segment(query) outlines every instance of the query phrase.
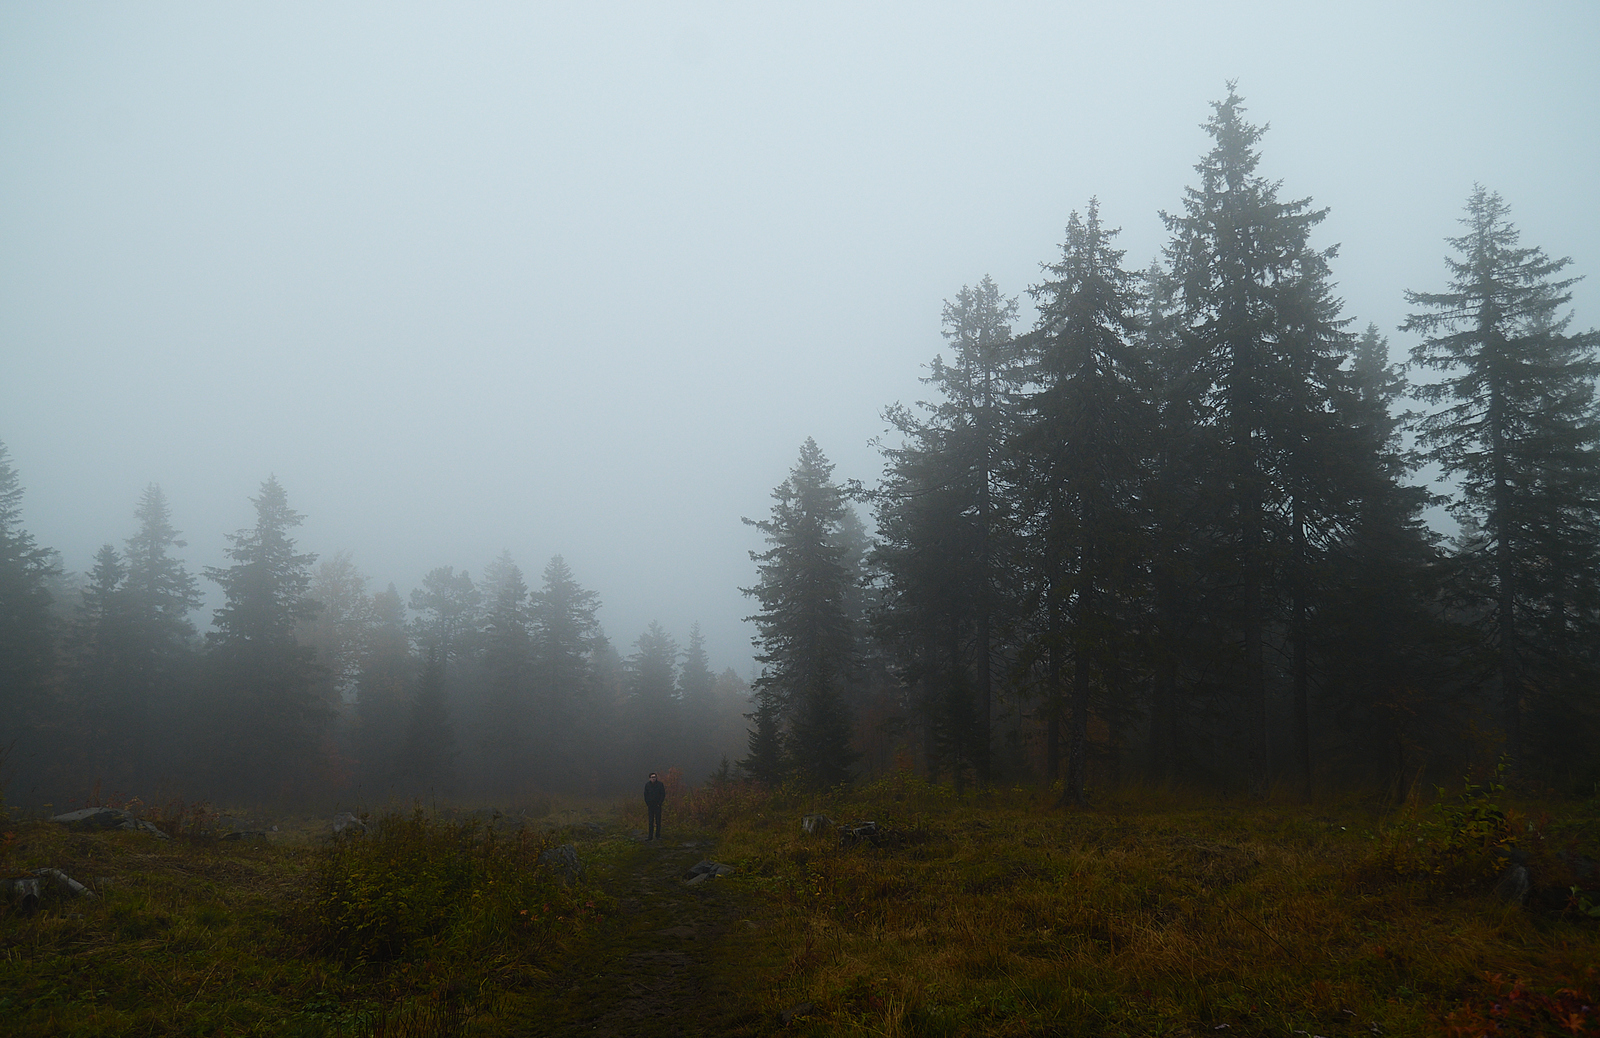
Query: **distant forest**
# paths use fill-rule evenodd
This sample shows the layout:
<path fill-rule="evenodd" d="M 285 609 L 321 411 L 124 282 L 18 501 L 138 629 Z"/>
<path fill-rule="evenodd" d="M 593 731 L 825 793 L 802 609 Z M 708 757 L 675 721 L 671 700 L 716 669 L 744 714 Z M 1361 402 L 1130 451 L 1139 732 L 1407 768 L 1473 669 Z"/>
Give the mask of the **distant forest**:
<path fill-rule="evenodd" d="M 475 580 L 442 566 L 404 599 L 393 586 L 375 596 L 345 554 L 320 562 L 294 545 L 299 516 L 271 478 L 256 497 L 257 524 L 230 537 L 230 565 L 205 571 L 226 598 L 203 639 L 188 620 L 200 600 L 159 487 L 146 491 L 123 549 L 108 544 L 76 587 L 21 525 L 21 481 L 0 447 L 0 737 L 17 792 L 83 796 L 90 784 L 148 796 L 164 789 L 231 802 L 442 796 L 531 803 L 547 792 L 611 793 L 638 786 L 640 768 L 823 786 L 906 766 L 955 784 L 1054 782 L 1064 801 L 1083 801 L 1092 786 L 1134 778 L 1240 791 L 1410 785 L 1505 759 L 1523 781 L 1567 792 L 1600 782 L 1600 333 L 1571 331 L 1569 261 L 1521 244 L 1505 201 L 1481 186 L 1472 193 L 1435 291 L 1408 291 L 1411 364 L 1394 364 L 1378 327 L 1356 332 L 1333 288 L 1333 251 L 1309 243 L 1325 212 L 1257 173 L 1261 133 L 1232 89 L 1204 126 L 1213 140 L 1176 212 L 1162 213 L 1170 238 L 1161 262 L 1128 271 L 1094 200 L 1069 220 L 1061 253 L 1028 291 L 1039 315 L 1031 330 L 1014 330 L 1019 304 L 986 278 L 944 304 L 946 351 L 930 363 L 926 403 L 888 408 L 883 475 L 874 487 L 843 481 L 813 440 L 774 494 L 750 588 L 760 673 L 752 685 L 710 668 L 696 627 L 684 647 L 653 623 L 624 658 L 595 623 L 596 598 L 556 556 L 533 589 L 508 555 Z M 1446 538 L 1424 519 L 1445 507 L 1460 529 Z M 1453 493 L 1433 494 L 1421 472 L 1445 476 Z"/>

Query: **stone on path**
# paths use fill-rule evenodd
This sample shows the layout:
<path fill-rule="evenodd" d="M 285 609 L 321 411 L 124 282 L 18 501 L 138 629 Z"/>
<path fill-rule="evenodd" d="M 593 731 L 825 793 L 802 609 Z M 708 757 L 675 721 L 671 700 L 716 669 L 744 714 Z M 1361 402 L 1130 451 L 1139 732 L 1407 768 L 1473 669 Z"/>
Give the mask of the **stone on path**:
<path fill-rule="evenodd" d="M 824 814 L 809 814 L 802 817 L 802 830 L 807 835 L 815 835 L 826 831 L 834 827 L 835 823 Z"/>
<path fill-rule="evenodd" d="M 151 822 L 137 818 L 128 811 L 115 808 L 100 807 L 82 809 L 52 816 L 50 820 L 65 825 L 72 829 L 95 831 L 116 830 L 140 832 L 163 839 L 171 838 Z"/>

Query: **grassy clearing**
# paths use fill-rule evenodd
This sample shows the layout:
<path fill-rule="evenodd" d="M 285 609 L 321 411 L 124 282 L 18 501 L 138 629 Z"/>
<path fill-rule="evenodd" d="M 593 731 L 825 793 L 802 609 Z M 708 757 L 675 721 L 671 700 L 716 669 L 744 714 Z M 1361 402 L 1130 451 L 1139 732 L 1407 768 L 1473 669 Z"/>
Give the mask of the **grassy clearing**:
<path fill-rule="evenodd" d="M 1243 1035 L 1600 1034 L 1600 916 L 1588 914 L 1600 891 L 1572 893 L 1563 866 L 1600 855 L 1600 804 L 1515 804 L 1493 785 L 1452 791 L 1439 802 L 1380 817 L 1357 800 L 1311 806 L 1206 801 L 1172 794 L 1104 795 L 1088 810 L 1056 811 L 1047 792 L 999 789 L 963 797 L 905 775 L 861 788 L 816 795 L 721 786 L 669 798 L 665 844 L 638 844 L 643 801 L 617 804 L 603 833 L 565 817 L 540 832 L 486 817 L 391 814 L 362 839 L 331 841 L 309 822 L 259 841 L 223 842 L 194 819 L 172 842 L 133 833 L 76 833 L 46 822 L 22 822 L 0 836 L 0 865 L 9 876 L 44 865 L 62 869 L 102 895 L 94 901 L 51 896 L 31 918 L 0 907 L 0 1030 L 9 1035 L 533 1035 L 558 1033 L 896 1035 Z M 814 812 L 894 826 L 904 839 L 880 848 L 802 834 L 799 817 Z M 1523 905 L 1504 905 L 1492 893 L 1494 877 L 1514 850 L 1544 882 Z M 586 871 L 572 887 L 537 862 L 545 847 L 577 843 Z M 702 855 L 738 866 L 736 874 L 690 889 L 680 877 Z"/>
<path fill-rule="evenodd" d="M 330 840 L 309 824 L 262 840 L 227 842 L 201 830 L 165 842 L 137 832 L 78 833 L 42 820 L 16 825 L 3 864 L 8 876 L 45 866 L 61 869 L 99 894 L 92 900 L 47 893 L 40 911 L 25 918 L 10 903 L 0 909 L 0 1013 L 6 1035 L 437 1035 L 492 1032 L 495 1018 L 545 981 L 547 966 L 605 918 L 605 895 L 582 884 L 568 887 L 537 856 L 555 841 L 581 838 L 590 873 L 599 875 L 624 846 L 572 828 L 541 831 L 419 814 L 386 816 L 365 838 Z"/>
<path fill-rule="evenodd" d="M 1505 828 L 1463 842 L 1448 811 L 1412 811 L 1385 824 L 1358 806 L 1176 805 L 1170 797 L 1113 797 L 1086 811 L 1054 811 L 1040 794 L 1019 790 L 957 797 L 907 776 L 864 789 L 819 797 L 781 796 L 726 827 L 721 853 L 745 868 L 741 881 L 769 905 L 768 957 L 783 959 L 763 1000 L 768 1015 L 808 1004 L 799 1033 L 883 1035 L 1313 1035 L 1475 1033 L 1497 1021 L 1510 1033 L 1600 1034 L 1599 985 L 1586 967 L 1600 961 L 1600 921 L 1548 903 L 1552 891 L 1537 891 L 1526 908 L 1498 903 L 1477 870 Z M 840 821 L 874 818 L 907 834 L 901 847 L 840 849 L 835 838 L 803 836 L 798 818 L 816 810 Z M 1566 820 L 1564 838 L 1593 857 L 1600 848 L 1600 823 L 1593 803 Z M 1518 982 L 1529 1029 L 1520 1033 L 1506 997 Z"/>

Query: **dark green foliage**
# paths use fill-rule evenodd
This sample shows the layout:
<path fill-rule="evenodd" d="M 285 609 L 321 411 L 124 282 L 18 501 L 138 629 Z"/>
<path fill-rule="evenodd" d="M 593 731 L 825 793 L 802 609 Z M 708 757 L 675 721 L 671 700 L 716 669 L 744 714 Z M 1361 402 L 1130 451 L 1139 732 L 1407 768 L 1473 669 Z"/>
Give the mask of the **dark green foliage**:
<path fill-rule="evenodd" d="M 1579 717 L 1593 734 L 1596 645 L 1600 643 L 1600 601 L 1593 575 L 1600 566 L 1600 415 L 1595 402 L 1595 378 L 1600 375 L 1597 334 L 1567 335 L 1570 316 L 1561 316 L 1575 279 L 1558 279 L 1569 259 L 1551 260 L 1539 248 L 1523 248 L 1502 198 L 1478 185 L 1467 203 L 1464 235 L 1448 240 L 1460 257 L 1447 260 L 1451 285 L 1445 293 L 1407 293 L 1408 301 L 1424 309 L 1409 316 L 1404 328 L 1430 335 L 1411 353 L 1414 364 L 1445 373 L 1443 380 L 1415 388 L 1419 399 L 1447 406 L 1420 420 L 1419 438 L 1428 458 L 1461 482 L 1451 510 L 1467 529 L 1483 531 L 1462 561 L 1463 585 L 1481 613 L 1498 682 L 1509 752 L 1520 767 L 1528 753 L 1523 741 L 1524 699 L 1561 729 Z M 1550 710 L 1561 698 L 1574 698 L 1568 709 Z"/>
<path fill-rule="evenodd" d="M 768 688 L 760 688 L 755 691 L 755 711 L 744 716 L 756 725 L 748 731 L 748 756 L 737 761 L 737 766 L 755 781 L 769 787 L 777 787 L 788 774 L 788 766 L 783 750 L 781 707 L 776 693 Z"/>
<path fill-rule="evenodd" d="M 846 550 L 839 536 L 847 507 L 842 492 L 831 480 L 832 467 L 813 439 L 808 438 L 788 479 L 772 492 L 775 502 L 770 520 L 743 520 L 763 532 L 770 549 L 750 554 L 760 570 L 758 584 L 743 591 L 757 600 L 761 608 L 750 620 L 757 625 L 758 662 L 765 668 L 756 683 L 756 691 L 769 693 L 789 723 L 787 750 L 796 773 L 807 783 L 826 786 L 848 780 L 857 755 L 850 745 L 850 723 L 843 696 L 856 657 L 855 632 L 848 606 L 851 592 Z"/>
<path fill-rule="evenodd" d="M 542 719 L 543 741 L 535 745 L 544 780 L 559 785 L 578 775 L 593 774 L 595 747 L 594 739 L 595 726 L 604 726 L 608 720 L 596 693 L 598 685 L 594 661 L 604 650 L 611 651 L 597 620 L 599 596 L 581 586 L 562 556 L 556 555 L 545 566 L 540 589 L 533 594 L 530 608 L 536 712 Z"/>
<path fill-rule="evenodd" d="M 367 789 L 377 791 L 388 788 L 396 777 L 397 760 L 405 735 L 417 665 L 411 652 L 405 624 L 405 606 L 393 583 L 384 591 L 372 597 L 373 622 L 357 682 L 355 747 L 358 777 Z"/>
<path fill-rule="evenodd" d="M 401 791 L 413 796 L 434 796 L 451 792 L 456 755 L 455 734 L 445 688 L 445 666 L 440 648 L 427 653 L 411 706 L 406 738 L 395 780 Z"/>
<path fill-rule="evenodd" d="M 1143 577 L 1137 562 L 1144 554 L 1140 493 L 1152 417 L 1138 381 L 1139 367 L 1134 354 L 1137 277 L 1121 268 L 1122 252 L 1110 247 L 1116 231 L 1101 226 L 1097 201 L 1091 200 L 1086 219 L 1073 212 L 1059 261 L 1044 268 L 1050 279 L 1030 290 L 1039 304 L 1038 326 L 1023 341 L 1022 387 L 1018 395 L 1012 478 L 1022 514 L 1022 556 L 1030 598 L 1032 656 L 1046 660 L 1046 708 L 1053 723 L 1058 717 L 1063 670 L 1070 667 L 1071 702 L 1068 767 L 1063 796 L 1081 803 L 1085 778 L 1086 733 L 1092 695 L 1109 701 L 1101 712 L 1120 709 L 1114 690 L 1128 650 L 1129 611 Z M 1052 725 L 1047 766 L 1054 779 L 1055 740 Z"/>
<path fill-rule="evenodd" d="M 430 570 L 423 578 L 422 587 L 412 591 L 409 608 L 419 615 L 412 621 L 412 635 L 423 653 L 435 652 L 444 664 L 474 648 L 480 630 L 482 594 L 467 572 L 456 573 L 451 565 Z"/>
<path fill-rule="evenodd" d="M 48 581 L 58 570 L 55 551 L 40 547 L 22 525 L 21 502 L 23 491 L 4 443 L 0 443 L 0 732 L 8 733 L 7 742 L 34 724 L 33 713 L 54 659 Z"/>
<path fill-rule="evenodd" d="M 1348 346 L 1328 270 L 1334 250 L 1314 251 L 1308 239 L 1328 211 L 1312 209 L 1309 200 L 1280 201 L 1277 184 L 1258 174 L 1260 128 L 1244 121 L 1242 100 L 1231 87 L 1204 127 L 1216 144 L 1197 166 L 1201 186 L 1187 189 L 1182 215 L 1163 215 L 1173 236 L 1167 250 L 1188 388 L 1211 457 L 1201 462 L 1209 477 L 1227 489 L 1220 513 L 1209 517 L 1222 549 L 1211 562 L 1226 568 L 1231 594 L 1217 604 L 1227 607 L 1240 654 L 1236 680 L 1254 729 L 1245 745 L 1258 791 L 1270 781 L 1267 650 L 1276 628 L 1292 645 L 1300 778 L 1310 784 L 1309 740 L 1306 729 L 1308 627 L 1320 549 L 1341 527 L 1349 495 L 1337 468 L 1350 458 L 1351 443 L 1340 435 L 1348 388 L 1340 365 Z"/>
<path fill-rule="evenodd" d="M 214 616 L 215 630 L 207 636 L 210 662 L 206 709 L 214 718 L 211 777 L 214 790 L 249 799 L 301 796 L 326 752 L 323 737 L 332 716 L 330 707 L 314 691 L 318 670 L 313 649 L 298 642 L 297 627 L 314 616 L 319 606 L 307 596 L 314 555 L 298 553 L 290 533 L 303 519 L 288 506 L 286 493 L 274 477 L 269 477 L 254 502 L 257 525 L 229 536 L 231 567 L 207 569 L 207 576 L 221 585 L 226 599 Z"/>
<path fill-rule="evenodd" d="M 480 664 L 481 698 L 479 723 L 482 729 L 478 743 L 484 759 L 479 763 L 492 789 L 514 790 L 525 782 L 538 719 L 534 701 L 528 591 L 521 571 L 507 550 L 485 568 L 482 584 L 485 603 Z"/>
<path fill-rule="evenodd" d="M 920 693 L 922 715 L 931 730 L 929 770 L 950 769 L 959 783 L 970 768 L 985 780 L 989 777 L 995 630 L 1002 601 L 998 541 L 1010 506 L 995 492 L 1006 435 L 1004 406 L 1015 307 L 986 276 L 976 287 L 965 287 L 943 307 L 943 334 L 952 349 L 951 363 L 936 355 L 925 382 L 938 390 L 940 399 L 922 405 L 925 415 L 896 405 L 883 416 L 902 437 L 901 444 L 884 446 L 885 472 L 873 498 L 880 537 L 870 556 L 882 579 L 881 607 L 874 615 L 875 634 L 889 646 L 901 680 Z"/>
<path fill-rule="evenodd" d="M 641 772 L 652 770 L 664 772 L 671 766 L 679 766 L 677 756 L 683 745 L 679 722 L 679 702 L 675 695 L 678 648 L 674 639 L 657 623 L 653 621 L 637 641 L 635 654 L 628 659 L 627 689 L 629 713 L 635 740 L 635 756 Z"/>

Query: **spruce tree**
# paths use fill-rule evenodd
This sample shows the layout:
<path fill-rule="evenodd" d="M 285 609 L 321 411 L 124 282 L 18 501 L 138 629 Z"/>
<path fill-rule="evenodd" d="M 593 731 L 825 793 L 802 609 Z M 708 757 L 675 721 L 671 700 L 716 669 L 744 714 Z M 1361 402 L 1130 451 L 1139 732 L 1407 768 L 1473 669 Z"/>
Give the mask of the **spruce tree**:
<path fill-rule="evenodd" d="M 996 622 L 1001 603 L 998 544 L 1008 508 L 996 488 L 1006 436 L 1005 399 L 1016 300 L 1005 298 L 987 276 L 976 286 L 966 286 L 943 306 L 943 334 L 951 349 L 950 363 L 936 355 L 924 382 L 939 391 L 938 399 L 920 404 L 922 414 L 896 405 L 883 416 L 902 438 L 899 444 L 883 446 L 885 473 L 873 497 L 879 534 L 872 561 L 883 575 L 884 606 L 875 620 L 876 636 L 894 648 L 902 682 L 922 690 L 923 712 L 930 729 L 930 772 L 949 765 L 959 786 L 969 767 L 986 783 L 991 771 L 989 720 L 993 710 Z"/>
<path fill-rule="evenodd" d="M 744 717 L 754 723 L 755 727 L 747 730 L 747 755 L 735 764 L 753 780 L 772 789 L 782 783 L 789 773 L 789 762 L 784 751 L 782 733 L 782 707 L 776 690 L 762 684 L 758 678 L 753 697 L 754 709 Z"/>
<path fill-rule="evenodd" d="M 536 746 L 546 788 L 570 788 L 576 774 L 593 774 L 594 759 L 606 734 L 600 729 L 608 722 L 598 701 L 595 657 L 603 648 L 610 652 L 597 619 L 598 595 L 582 587 L 562 556 L 554 556 L 544 569 L 540 590 L 533 594 L 530 608 L 536 709 L 540 712 L 542 741 Z"/>
<path fill-rule="evenodd" d="M 1394 409 L 1408 388 L 1403 365 L 1390 363 L 1388 340 L 1370 323 L 1354 344 L 1349 363 L 1350 405 L 1342 417 L 1352 444 L 1342 473 L 1352 494 L 1349 520 L 1328 551 L 1328 593 L 1318 614 L 1315 637 L 1336 736 L 1347 765 L 1394 783 L 1403 782 L 1449 705 L 1445 699 L 1452 678 L 1448 629 L 1438 614 L 1440 570 L 1434 536 L 1421 517 L 1424 508 L 1439 501 L 1424 488 L 1406 483 L 1418 461 L 1402 440 L 1403 416 Z"/>
<path fill-rule="evenodd" d="M 465 570 L 457 574 L 452 566 L 441 566 L 429 571 L 423 578 L 421 587 L 412 590 L 409 606 L 417 615 L 412 622 L 412 634 L 425 658 L 435 658 L 441 667 L 447 668 L 451 662 L 466 655 L 473 649 L 480 633 L 482 594 Z"/>
<path fill-rule="evenodd" d="M 92 773 L 95 780 L 108 782 L 118 790 L 133 777 L 124 770 L 132 752 L 132 741 L 143 728 L 142 708 L 146 705 L 134 693 L 137 651 L 124 586 L 127 568 L 114 546 L 106 543 L 97 552 L 77 609 L 67 644 L 70 663 L 67 685 L 77 719 L 77 740 L 81 758 L 76 765 Z"/>
<path fill-rule="evenodd" d="M 535 728 L 539 721 L 533 700 L 528 591 L 521 571 L 507 550 L 483 569 L 482 590 L 484 600 L 481 669 L 484 694 L 481 712 L 482 732 L 478 743 L 485 751 L 485 765 L 493 788 L 504 793 L 516 792 L 528 781 Z"/>
<path fill-rule="evenodd" d="M 314 617 L 319 605 L 309 597 L 310 567 L 317 556 L 298 552 L 290 532 L 303 521 L 302 515 L 289 507 L 286 493 L 275 477 L 269 477 L 253 501 L 257 518 L 255 526 L 229 536 L 231 567 L 206 569 L 207 577 L 221 585 L 226 599 L 214 615 L 214 628 L 207 638 L 214 678 L 213 705 L 221 725 L 213 763 L 215 780 L 227 793 L 253 799 L 277 798 L 306 790 L 310 768 L 323 759 L 323 737 L 332 713 L 314 692 L 318 669 L 313 649 L 298 642 L 297 627 Z"/>
<path fill-rule="evenodd" d="M 371 607 L 373 622 L 362 656 L 363 664 L 356 688 L 356 739 L 357 773 L 369 789 L 383 790 L 397 777 L 401 752 L 408 729 L 408 722 L 416 681 L 417 663 L 411 651 L 406 620 L 406 605 L 392 582 L 384 591 L 372 596 Z"/>
<path fill-rule="evenodd" d="M 714 692 L 717 678 L 711 670 L 700 625 L 697 621 L 691 625 L 688 644 L 683 653 L 677 687 L 683 746 L 685 774 L 695 776 L 707 774 L 709 769 L 714 768 L 722 750 L 714 742 L 718 720 Z"/>
<path fill-rule="evenodd" d="M 645 769 L 665 772 L 669 767 L 680 766 L 681 746 L 679 727 L 679 702 L 676 695 L 677 643 L 657 622 L 653 621 L 635 643 L 636 651 L 628 660 L 627 691 L 630 719 L 632 723 L 635 760 Z"/>
<path fill-rule="evenodd" d="M 1097 201 L 1091 199 L 1086 217 L 1071 214 L 1060 260 L 1046 266 L 1047 280 L 1029 291 L 1039 302 L 1038 328 L 1022 341 L 1025 386 L 1017 406 L 1017 480 L 1030 549 L 1028 555 L 1041 621 L 1036 635 L 1048 661 L 1051 732 L 1059 715 L 1055 700 L 1065 662 L 1072 666 L 1068 769 L 1062 799 L 1082 802 L 1085 777 L 1086 733 L 1093 691 L 1120 688 L 1119 671 L 1128 665 L 1124 616 L 1139 576 L 1138 561 L 1143 551 L 1139 499 L 1145 441 L 1152 423 L 1139 381 L 1135 355 L 1137 277 L 1121 267 L 1122 251 L 1110 247 L 1116 232 L 1101 226 Z M 1126 705 L 1112 701 L 1108 709 L 1122 712 Z"/>
<path fill-rule="evenodd" d="M 40 547 L 22 525 L 21 504 L 23 491 L 6 446 L 0 442 L 0 735 L 8 744 L 33 726 L 46 682 L 55 663 L 49 582 L 59 571 L 54 550 Z"/>
<path fill-rule="evenodd" d="M 436 645 L 427 651 L 409 716 L 406 739 L 400 756 L 397 780 L 401 789 L 416 797 L 452 792 L 456 754 L 455 735 L 445 685 L 444 648 Z"/>
<path fill-rule="evenodd" d="M 1463 235 L 1446 239 L 1459 256 L 1447 259 L 1449 288 L 1437 293 L 1407 292 L 1408 301 L 1419 308 L 1402 327 L 1428 336 L 1412 350 L 1412 364 L 1444 373 L 1442 380 L 1417 386 L 1413 393 L 1424 402 L 1446 405 L 1419 421 L 1419 437 L 1427 458 L 1460 483 L 1451 511 L 1465 528 L 1480 528 L 1484 537 L 1466 561 L 1465 574 L 1476 577 L 1500 692 L 1507 751 L 1520 768 L 1531 758 L 1522 732 L 1526 699 L 1537 703 L 1547 690 L 1570 683 L 1574 666 L 1593 664 L 1593 647 L 1600 642 L 1594 574 L 1600 567 L 1600 419 L 1595 404 L 1597 334 L 1567 335 L 1571 317 L 1562 313 L 1576 279 L 1560 277 L 1570 259 L 1549 259 L 1539 247 L 1523 247 L 1504 200 L 1479 185 L 1467 201 Z"/>
<path fill-rule="evenodd" d="M 1257 144 L 1265 130 L 1243 119 L 1244 105 L 1231 84 L 1204 127 L 1215 143 L 1197 166 L 1201 186 L 1187 189 L 1181 215 L 1162 215 L 1172 236 L 1167 255 L 1199 420 L 1212 428 L 1218 450 L 1208 467 L 1227 492 L 1214 523 L 1224 550 L 1214 557 L 1229 569 L 1226 582 L 1236 587 L 1231 608 L 1242 662 L 1240 680 L 1252 731 L 1246 742 L 1254 788 L 1263 792 L 1271 778 L 1266 651 L 1271 630 L 1287 626 L 1289 639 L 1304 650 L 1311 564 L 1318 537 L 1339 522 L 1338 510 L 1326 508 L 1315 473 L 1335 454 L 1338 439 L 1332 435 L 1342 390 L 1338 366 L 1349 344 L 1330 287 L 1329 262 L 1334 250 L 1313 251 L 1308 237 L 1328 211 L 1312 209 L 1308 199 L 1280 201 L 1277 183 L 1260 176 Z M 1301 774 L 1308 771 L 1307 741 L 1300 739 Z M 1287 617 L 1276 610 L 1279 602 L 1290 605 Z M 1296 678 L 1301 699 L 1306 682 Z"/>
<path fill-rule="evenodd" d="M 847 505 L 841 490 L 831 479 L 833 467 L 813 439 L 807 439 L 788 478 L 774 490 L 771 519 L 743 521 L 761 531 L 770 547 L 750 555 L 758 567 L 758 583 L 743 592 L 758 600 L 760 611 L 748 619 L 757 626 L 757 660 L 765 668 L 756 683 L 757 692 L 769 694 L 787 722 L 787 750 L 799 777 L 810 786 L 826 786 L 848 781 L 857 756 L 851 745 L 851 730 L 843 693 L 856 651 L 855 638 L 846 605 L 850 590 L 844 550 L 837 537 Z"/>

